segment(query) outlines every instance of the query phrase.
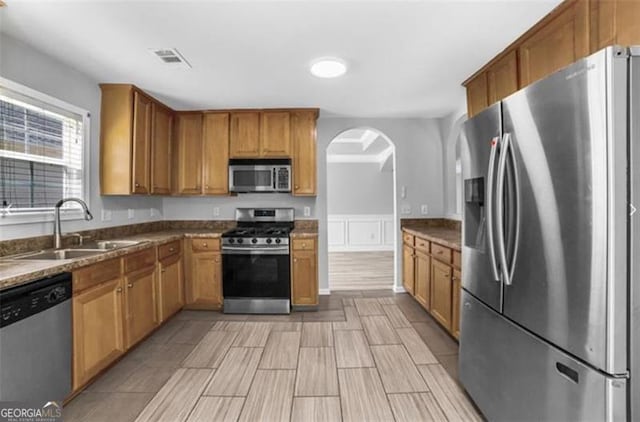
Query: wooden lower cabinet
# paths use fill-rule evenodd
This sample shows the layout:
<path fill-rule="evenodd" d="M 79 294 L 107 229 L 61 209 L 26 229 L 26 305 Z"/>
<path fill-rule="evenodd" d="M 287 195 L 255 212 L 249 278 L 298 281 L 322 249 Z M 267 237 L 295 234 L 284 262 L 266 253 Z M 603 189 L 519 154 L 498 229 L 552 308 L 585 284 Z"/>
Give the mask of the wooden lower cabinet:
<path fill-rule="evenodd" d="M 409 293 L 413 295 L 414 294 L 415 274 L 415 257 L 414 248 L 404 243 L 403 250 L 403 286 L 405 290 Z"/>
<path fill-rule="evenodd" d="M 459 339 L 460 331 L 460 308 L 461 286 L 461 275 L 460 271 L 453 269 L 452 288 L 452 324 L 451 331 L 453 336 L 457 339 Z"/>
<path fill-rule="evenodd" d="M 293 240 L 293 249 L 291 257 L 291 300 L 293 306 L 317 306 L 319 302 L 318 293 L 317 256 L 316 239 Z"/>
<path fill-rule="evenodd" d="M 431 307 L 430 311 L 433 317 L 451 332 L 452 288 L 451 267 L 437 260 L 432 259 L 431 295 Z"/>
<path fill-rule="evenodd" d="M 123 280 L 120 276 L 88 288 L 79 293 L 74 293 L 72 301 L 73 309 L 73 385 L 74 390 L 82 386 L 117 358 L 124 353 L 125 349 L 123 334 Z"/>
<path fill-rule="evenodd" d="M 181 255 L 175 255 L 159 261 L 159 267 L 158 286 L 157 290 L 158 294 L 158 313 L 159 321 L 164 321 L 183 307 L 184 303 L 184 283 L 182 265 L 182 259 Z"/>
<path fill-rule="evenodd" d="M 430 310 L 431 306 L 431 259 L 428 255 L 416 249 L 414 264 L 414 297 L 420 304 L 428 310 Z"/>
<path fill-rule="evenodd" d="M 191 260 L 191 281 L 190 296 L 188 300 L 189 307 L 194 307 L 212 309 L 220 309 L 222 306 L 222 261 L 220 252 L 199 252 L 193 254 Z"/>
<path fill-rule="evenodd" d="M 125 276 L 125 303 L 126 313 L 125 317 L 126 321 L 125 328 L 126 348 L 128 349 L 142 339 L 155 328 L 158 323 L 156 307 L 155 280 L 155 265 Z"/>

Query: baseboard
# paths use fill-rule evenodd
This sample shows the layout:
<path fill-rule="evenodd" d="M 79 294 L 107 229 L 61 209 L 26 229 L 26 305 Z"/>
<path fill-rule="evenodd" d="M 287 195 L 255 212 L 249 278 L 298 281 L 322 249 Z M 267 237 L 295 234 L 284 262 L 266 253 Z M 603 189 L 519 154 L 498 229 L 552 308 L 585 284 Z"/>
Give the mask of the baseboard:
<path fill-rule="evenodd" d="M 405 293 L 406 291 L 403 286 L 394 286 L 393 289 L 394 292 L 397 293 Z"/>
<path fill-rule="evenodd" d="M 329 288 L 325 289 L 319 289 L 319 294 L 322 295 L 330 295 L 331 292 Z"/>

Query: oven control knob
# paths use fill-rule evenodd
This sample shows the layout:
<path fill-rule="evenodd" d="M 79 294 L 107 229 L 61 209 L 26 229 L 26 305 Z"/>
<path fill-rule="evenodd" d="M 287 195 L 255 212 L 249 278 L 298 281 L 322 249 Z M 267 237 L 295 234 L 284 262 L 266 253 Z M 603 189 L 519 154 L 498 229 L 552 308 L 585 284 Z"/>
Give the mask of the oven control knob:
<path fill-rule="evenodd" d="M 233 238 L 231 238 L 227 241 L 231 244 L 233 244 L 235 241 L 235 239 Z"/>
<path fill-rule="evenodd" d="M 269 244 L 273 243 L 272 242 L 272 240 L 273 239 L 270 238 L 266 239 L 266 243 Z"/>
<path fill-rule="evenodd" d="M 243 240 L 244 239 L 241 238 L 237 239 L 237 243 L 241 244 L 242 242 L 243 244 Z"/>
<path fill-rule="evenodd" d="M 275 240 L 276 244 L 280 244 L 281 243 L 281 239 L 278 238 Z"/>
<path fill-rule="evenodd" d="M 254 244 L 255 244 L 259 241 L 255 238 L 253 238 L 251 242 Z"/>

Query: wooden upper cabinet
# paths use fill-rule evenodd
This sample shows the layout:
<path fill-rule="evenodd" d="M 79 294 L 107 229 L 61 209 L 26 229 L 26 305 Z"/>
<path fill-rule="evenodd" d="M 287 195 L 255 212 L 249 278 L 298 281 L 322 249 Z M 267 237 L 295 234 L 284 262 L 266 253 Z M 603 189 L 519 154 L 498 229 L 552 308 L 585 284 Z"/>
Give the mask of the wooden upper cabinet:
<path fill-rule="evenodd" d="M 177 162 L 175 163 L 174 176 L 176 187 L 176 193 L 187 195 L 196 195 L 202 193 L 202 114 L 200 113 L 178 113 L 176 117 L 175 144 L 174 150 L 176 151 Z"/>
<path fill-rule="evenodd" d="M 624 46 L 636 45 L 640 44 L 640 1 L 636 0 L 600 0 L 591 2 L 590 37 L 591 35 L 591 52 L 594 52 L 607 46 L 616 44 Z"/>
<path fill-rule="evenodd" d="M 489 105 L 488 94 L 487 72 L 483 72 L 468 82 L 466 86 L 467 94 L 467 100 L 468 116 L 471 117 L 483 110 Z"/>
<path fill-rule="evenodd" d="M 204 163 L 203 168 L 203 191 L 205 195 L 224 195 L 228 194 L 228 171 L 229 149 L 229 113 L 205 113 L 203 117 L 203 159 Z"/>
<path fill-rule="evenodd" d="M 133 130 L 133 156 L 132 165 L 133 169 L 132 186 L 132 193 L 138 193 L 145 194 L 150 192 L 150 158 L 151 136 L 152 100 L 137 91 L 134 91 L 134 107 Z"/>
<path fill-rule="evenodd" d="M 316 129 L 317 111 L 306 110 L 304 111 L 295 111 L 291 113 L 291 135 L 293 147 L 293 180 L 292 193 L 296 196 L 315 196 L 317 191 L 317 170 L 316 159 L 317 150 L 316 143 Z"/>
<path fill-rule="evenodd" d="M 260 134 L 260 157 L 285 158 L 291 156 L 291 148 L 290 115 L 289 111 L 265 111 L 261 113 Z"/>
<path fill-rule="evenodd" d="M 587 56 L 590 52 L 589 33 L 589 2 L 581 0 L 570 0 L 561 5 L 554 17 L 550 19 L 523 41 L 519 48 L 520 62 L 520 75 L 523 86 L 543 78 L 583 57 Z"/>
<path fill-rule="evenodd" d="M 230 158 L 256 158 L 260 156 L 260 112 L 235 112 L 231 113 L 230 130 Z"/>
<path fill-rule="evenodd" d="M 510 51 L 487 70 L 488 94 L 488 106 L 500 100 L 517 91 L 519 87 L 518 80 L 518 64 L 516 51 Z"/>
<path fill-rule="evenodd" d="M 171 193 L 171 151 L 172 145 L 171 141 L 173 128 L 173 114 L 171 110 L 154 102 L 152 108 L 152 126 L 151 149 L 151 194 L 162 194 L 166 195 Z"/>

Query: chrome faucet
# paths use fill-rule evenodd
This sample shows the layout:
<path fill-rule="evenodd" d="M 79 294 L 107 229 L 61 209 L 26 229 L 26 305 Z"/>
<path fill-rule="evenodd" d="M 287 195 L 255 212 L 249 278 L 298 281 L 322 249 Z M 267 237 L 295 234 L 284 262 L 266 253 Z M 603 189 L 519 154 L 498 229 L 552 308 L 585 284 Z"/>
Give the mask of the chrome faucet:
<path fill-rule="evenodd" d="M 76 202 L 82 206 L 85 215 L 84 218 L 88 221 L 93 219 L 93 216 L 89 210 L 86 204 L 83 200 L 78 198 L 70 197 L 58 201 L 54 208 L 55 212 L 54 221 L 54 230 L 53 234 L 54 238 L 54 248 L 57 249 L 61 248 L 62 244 L 61 226 L 60 215 L 60 209 L 63 204 L 70 201 Z"/>

